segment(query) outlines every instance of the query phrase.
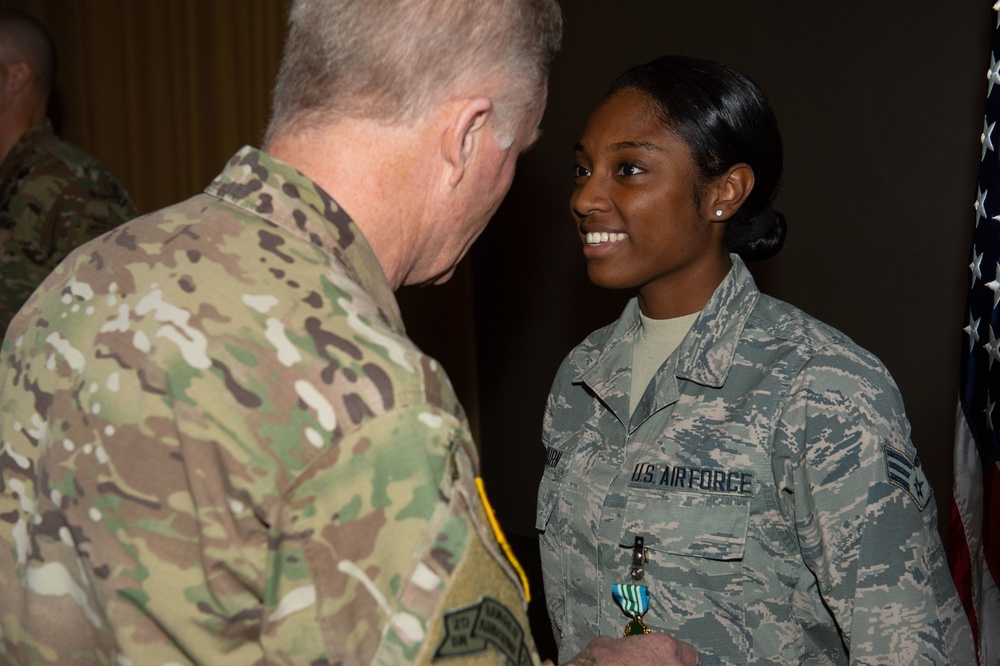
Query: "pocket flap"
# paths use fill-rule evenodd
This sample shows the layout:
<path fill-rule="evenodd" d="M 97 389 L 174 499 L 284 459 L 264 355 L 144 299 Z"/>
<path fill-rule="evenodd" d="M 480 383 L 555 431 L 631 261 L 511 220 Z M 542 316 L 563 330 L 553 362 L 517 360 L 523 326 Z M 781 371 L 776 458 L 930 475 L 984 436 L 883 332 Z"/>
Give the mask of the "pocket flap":
<path fill-rule="evenodd" d="M 739 560 L 744 555 L 749 519 L 750 497 L 677 491 L 662 493 L 631 489 L 629 494 L 624 518 L 621 545 L 631 547 L 636 536 L 642 536 L 648 549 L 679 555 L 720 560 Z"/>

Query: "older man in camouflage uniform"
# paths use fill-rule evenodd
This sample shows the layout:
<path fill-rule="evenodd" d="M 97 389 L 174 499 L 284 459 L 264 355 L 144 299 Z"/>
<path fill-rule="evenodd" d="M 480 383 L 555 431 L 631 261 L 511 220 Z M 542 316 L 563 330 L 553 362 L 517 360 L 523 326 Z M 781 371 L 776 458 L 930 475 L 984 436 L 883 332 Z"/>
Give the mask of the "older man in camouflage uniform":
<path fill-rule="evenodd" d="M 202 195 L 122 226 L 73 253 L 42 285 L 10 327 L 0 385 L 0 662 L 41 664 L 281 664 L 538 663 L 525 612 L 527 591 L 497 535 L 479 482 L 477 457 L 464 414 L 442 369 L 407 339 L 392 290 L 400 285 L 444 281 L 488 221 L 511 183 L 516 157 L 534 138 L 544 105 L 547 63 L 558 44 L 562 22 L 553 0 L 300 0 L 295 2 L 265 150 L 241 149 Z M 630 641 L 598 639 L 577 663 L 622 663 L 609 655 L 664 650 L 671 654 L 630 663 L 696 663 L 691 646 L 656 635 Z"/>
<path fill-rule="evenodd" d="M 52 269 L 74 248 L 135 216 L 135 208 L 127 192 L 117 178 L 93 157 L 78 147 L 57 137 L 47 116 L 47 106 L 55 75 L 55 49 L 44 28 L 31 16 L 12 10 L 0 10 L 0 336 L 6 330 L 11 318 Z"/>
<path fill-rule="evenodd" d="M 760 293 L 741 258 L 732 254 L 733 266 L 676 350 L 658 370 L 632 413 L 628 413 L 633 344 L 639 327 L 639 306 L 634 298 L 616 323 L 594 332 L 566 358 L 556 378 L 545 415 L 544 437 L 548 455 L 537 503 L 546 597 L 561 651 L 571 654 L 593 633 L 620 630 L 628 620 L 612 599 L 611 586 L 630 582 L 636 538 L 642 538 L 642 582 L 652 594 L 644 624 L 696 644 L 703 664 L 975 664 L 970 630 L 945 564 L 934 501 L 912 442 L 899 391 L 881 363 L 842 334 L 789 305 Z"/>

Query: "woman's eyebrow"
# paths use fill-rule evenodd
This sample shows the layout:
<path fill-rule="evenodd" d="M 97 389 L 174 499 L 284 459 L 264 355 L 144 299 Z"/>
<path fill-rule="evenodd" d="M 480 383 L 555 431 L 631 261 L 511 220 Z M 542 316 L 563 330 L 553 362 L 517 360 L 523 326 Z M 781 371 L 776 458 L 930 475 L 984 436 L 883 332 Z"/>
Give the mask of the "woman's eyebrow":
<path fill-rule="evenodd" d="M 616 151 L 628 149 L 635 149 L 646 150 L 652 152 L 662 152 L 663 148 L 656 143 L 643 141 L 623 141 L 612 143 L 607 147 L 609 151 Z M 574 147 L 574 153 L 583 153 L 587 151 L 582 143 L 577 143 Z"/>
<path fill-rule="evenodd" d="M 623 141 L 611 144 L 607 147 L 611 150 L 614 151 L 626 149 L 638 149 L 656 152 L 660 152 L 664 149 L 655 143 L 642 141 Z"/>

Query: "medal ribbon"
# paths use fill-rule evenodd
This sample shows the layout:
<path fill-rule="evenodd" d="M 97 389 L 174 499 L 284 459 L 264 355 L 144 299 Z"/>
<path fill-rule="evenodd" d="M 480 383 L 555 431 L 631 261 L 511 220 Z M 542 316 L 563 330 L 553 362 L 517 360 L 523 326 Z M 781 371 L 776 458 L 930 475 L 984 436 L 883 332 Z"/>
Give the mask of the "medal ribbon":
<path fill-rule="evenodd" d="M 629 584 L 614 584 L 612 587 L 613 598 L 625 612 L 631 617 L 638 618 L 645 614 L 648 608 L 650 596 L 647 586 L 643 585 Z"/>

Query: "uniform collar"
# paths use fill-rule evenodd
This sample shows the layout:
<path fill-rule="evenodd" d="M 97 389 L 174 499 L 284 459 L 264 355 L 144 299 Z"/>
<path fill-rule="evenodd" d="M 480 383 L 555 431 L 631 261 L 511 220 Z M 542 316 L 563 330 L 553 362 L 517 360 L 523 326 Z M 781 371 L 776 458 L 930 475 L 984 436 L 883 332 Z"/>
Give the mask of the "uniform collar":
<path fill-rule="evenodd" d="M 12 172 L 20 162 L 23 156 L 31 152 L 38 143 L 54 135 L 54 130 L 49 118 L 45 118 L 30 127 L 14 145 L 0 164 L 0 183 L 5 183 Z"/>
<path fill-rule="evenodd" d="M 205 190 L 207 194 L 221 198 L 322 249 L 374 300 L 387 325 L 400 335 L 405 333 L 397 301 L 379 261 L 358 227 L 329 194 L 299 171 L 255 148 L 246 145 L 232 157 L 223 171 Z"/>
<path fill-rule="evenodd" d="M 731 368 L 738 344 L 746 324 L 759 298 L 760 294 L 750 272 L 740 257 L 734 253 L 731 257 L 733 265 L 726 277 L 713 294 L 678 350 L 677 376 L 709 387 L 718 388 L 723 386 Z"/>
<path fill-rule="evenodd" d="M 678 399 L 677 377 L 715 388 L 722 388 L 731 369 L 741 335 L 760 295 L 755 283 L 744 262 L 736 255 L 731 255 L 732 267 L 713 294 L 678 348 L 666 363 L 667 372 L 657 372 L 655 390 L 644 396 L 631 420 L 634 428 L 652 413 Z M 627 425 L 630 421 L 628 413 L 633 343 L 640 327 L 638 300 L 633 298 L 607 334 L 596 361 L 577 376 L 576 381 L 584 383 Z"/>

